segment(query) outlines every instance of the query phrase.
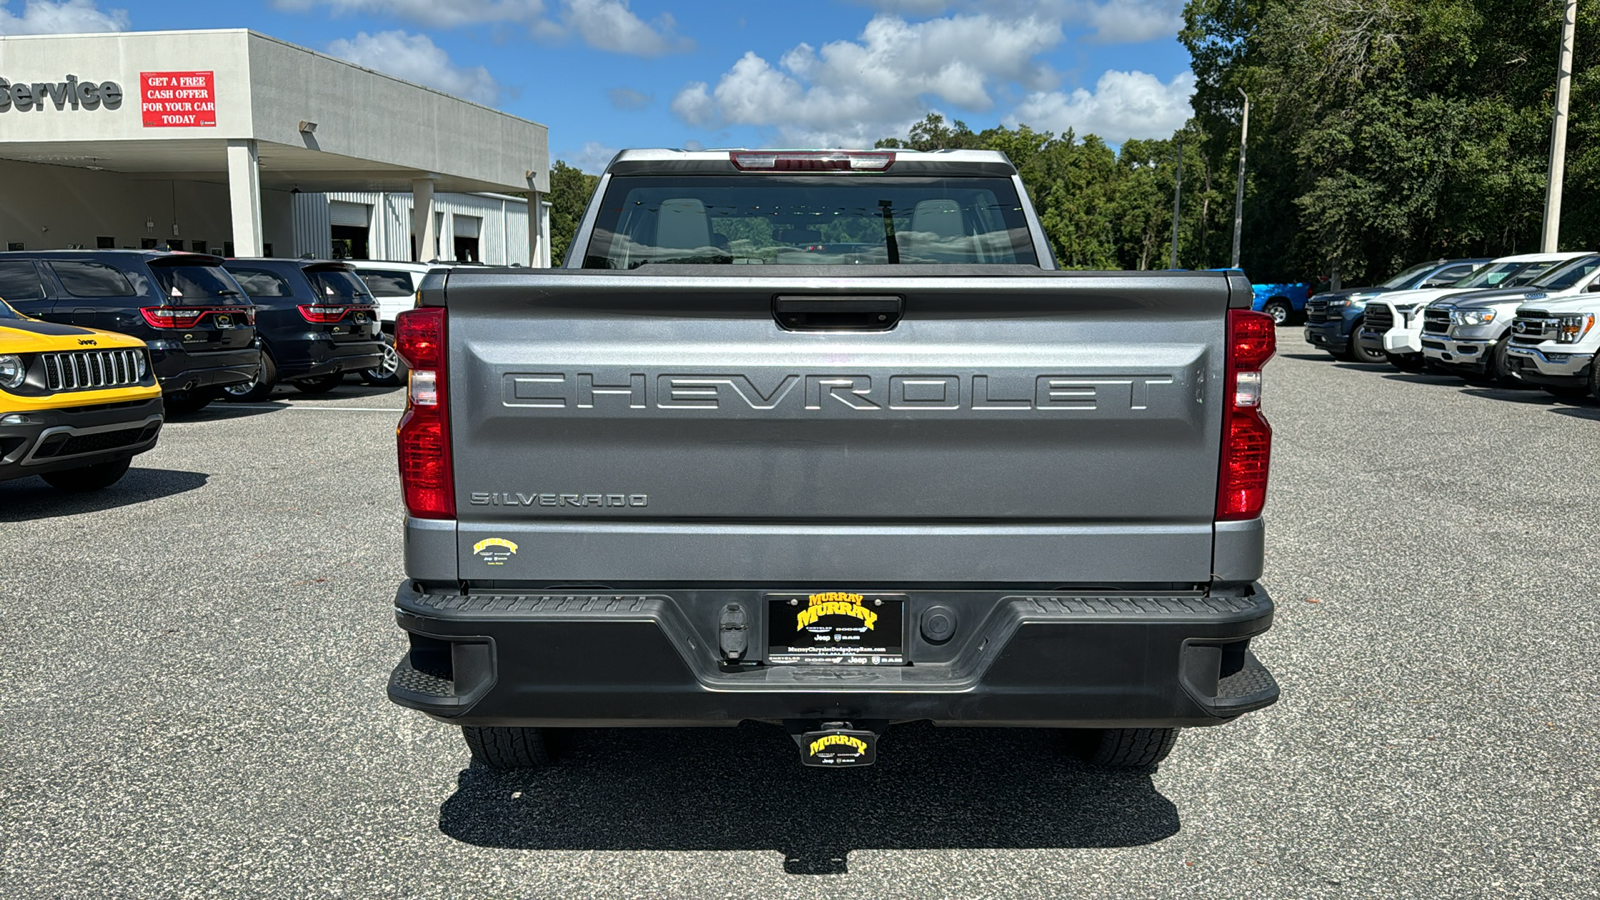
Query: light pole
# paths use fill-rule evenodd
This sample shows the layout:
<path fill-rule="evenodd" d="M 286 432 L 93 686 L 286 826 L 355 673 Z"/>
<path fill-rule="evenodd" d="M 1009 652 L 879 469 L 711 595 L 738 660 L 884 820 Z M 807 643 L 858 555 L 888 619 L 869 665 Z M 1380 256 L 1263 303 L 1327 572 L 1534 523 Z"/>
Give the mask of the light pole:
<path fill-rule="evenodd" d="M 1169 269 L 1178 269 L 1178 249 L 1181 201 L 1182 163 L 1182 136 L 1181 131 L 1177 138 L 1177 169 L 1174 206 L 1172 239 L 1169 263 Z"/>
<path fill-rule="evenodd" d="M 1248 94 L 1241 89 L 1237 89 L 1244 99 L 1239 156 L 1239 167 L 1237 184 L 1231 264 L 1231 268 L 1238 269 L 1240 265 L 1242 222 L 1242 206 L 1245 183 L 1246 161 L 1246 145 L 1248 128 L 1249 102 Z"/>
<path fill-rule="evenodd" d="M 1543 252 L 1556 252 L 1558 247 L 1567 126 L 1576 10 L 1576 0 L 1566 0 L 1564 5 L 1554 117 L 1548 175 L 1547 192 L 1541 247 Z"/>

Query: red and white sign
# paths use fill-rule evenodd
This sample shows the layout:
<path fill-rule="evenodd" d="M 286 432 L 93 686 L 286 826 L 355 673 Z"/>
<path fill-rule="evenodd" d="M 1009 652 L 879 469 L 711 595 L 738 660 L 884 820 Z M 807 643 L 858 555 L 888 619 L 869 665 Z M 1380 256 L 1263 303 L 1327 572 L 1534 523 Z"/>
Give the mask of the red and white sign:
<path fill-rule="evenodd" d="M 141 72 L 141 104 L 144 127 L 216 127 L 216 107 L 213 71 L 200 72 Z"/>

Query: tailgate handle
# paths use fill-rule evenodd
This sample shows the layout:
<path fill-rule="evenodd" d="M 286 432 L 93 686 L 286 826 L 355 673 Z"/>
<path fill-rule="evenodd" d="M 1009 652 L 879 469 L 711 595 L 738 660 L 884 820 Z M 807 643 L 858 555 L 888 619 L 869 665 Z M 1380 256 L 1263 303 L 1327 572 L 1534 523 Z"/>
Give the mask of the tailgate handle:
<path fill-rule="evenodd" d="M 883 331 L 895 328 L 902 315 L 904 299 L 898 296 L 791 296 L 774 297 L 774 317 L 781 328 L 792 331 L 813 330 L 836 331 Z"/>

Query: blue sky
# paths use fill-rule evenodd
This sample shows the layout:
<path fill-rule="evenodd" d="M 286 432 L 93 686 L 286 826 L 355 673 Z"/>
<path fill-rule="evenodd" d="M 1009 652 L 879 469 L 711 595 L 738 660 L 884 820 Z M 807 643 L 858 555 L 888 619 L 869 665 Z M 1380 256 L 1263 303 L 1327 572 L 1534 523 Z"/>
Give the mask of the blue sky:
<path fill-rule="evenodd" d="M 1187 116 L 1192 84 L 1187 55 L 1176 39 L 1182 0 L 805 0 L 788 3 L 712 0 L 208 0 L 0 0 L 0 33 L 247 27 L 547 124 L 552 156 L 597 172 L 617 148 L 632 146 L 869 146 L 875 138 L 900 134 L 930 111 L 964 120 L 976 130 L 1001 123 L 1057 132 L 1096 133 L 1115 145 L 1131 137 L 1167 137 Z"/>

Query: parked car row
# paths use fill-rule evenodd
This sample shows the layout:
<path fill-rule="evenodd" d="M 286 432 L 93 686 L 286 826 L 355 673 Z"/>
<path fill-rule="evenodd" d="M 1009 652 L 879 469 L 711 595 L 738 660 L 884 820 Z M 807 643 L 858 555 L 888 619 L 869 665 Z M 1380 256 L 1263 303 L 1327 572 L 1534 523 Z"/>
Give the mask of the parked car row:
<path fill-rule="evenodd" d="M 1314 297 L 1307 305 L 1306 341 L 1340 358 L 1366 362 L 1386 362 L 1405 370 L 1425 369 L 1493 381 L 1504 386 L 1535 385 L 1563 398 L 1600 397 L 1600 329 L 1594 328 L 1600 312 L 1600 254 L 1587 251 L 1514 255 L 1491 260 L 1466 259 L 1434 261 L 1417 266 L 1376 288 L 1359 288 Z M 1446 284 L 1437 283 L 1446 275 L 1461 276 Z"/>
<path fill-rule="evenodd" d="M 69 491 L 106 487 L 122 476 L 134 455 L 153 448 L 166 417 L 195 412 L 218 398 L 240 401 L 264 400 L 279 383 L 313 395 L 330 391 L 352 373 L 375 385 L 398 385 L 406 375 L 391 338 L 395 314 L 409 306 L 422 276 L 435 266 L 400 263 L 360 263 L 289 259 L 226 259 L 206 255 L 149 251 L 76 251 L 0 252 L 0 480 L 38 475 Z"/>

